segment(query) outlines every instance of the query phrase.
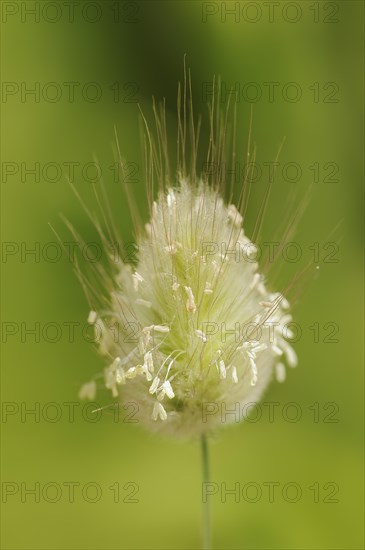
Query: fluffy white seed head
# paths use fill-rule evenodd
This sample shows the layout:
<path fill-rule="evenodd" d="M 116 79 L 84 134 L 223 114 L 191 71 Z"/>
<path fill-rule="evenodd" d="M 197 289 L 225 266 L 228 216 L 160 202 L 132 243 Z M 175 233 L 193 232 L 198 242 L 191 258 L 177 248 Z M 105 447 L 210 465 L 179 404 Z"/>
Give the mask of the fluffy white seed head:
<path fill-rule="evenodd" d="M 193 437 L 231 421 L 234 415 L 228 415 L 222 423 L 222 407 L 230 411 L 239 403 L 242 411 L 245 404 L 259 400 L 274 372 L 279 382 L 285 379 L 283 360 L 294 367 L 297 360 L 294 351 L 283 337 L 283 325 L 291 319 L 287 312 L 289 304 L 281 295 L 269 293 L 255 261 L 249 256 L 238 252 L 255 248 L 242 230 L 242 217 L 234 205 L 225 205 L 219 193 L 203 182 L 193 185 L 181 180 L 177 187 L 160 193 L 152 208 L 148 228 L 138 241 L 138 264 L 136 269 L 122 263 L 116 278 L 116 288 L 110 292 L 108 310 L 90 314 L 89 321 L 98 324 L 101 335 L 99 346 L 102 355 L 114 358 L 104 373 L 104 384 L 113 397 L 138 403 L 139 421 L 149 428 L 163 433 L 185 437 Z M 79 397 L 94 397 L 95 385 L 84 385 Z M 214 403 L 211 413 L 206 415 L 206 405 Z M 134 338 L 129 337 L 134 326 Z"/>
<path fill-rule="evenodd" d="M 225 113 L 220 112 L 220 86 L 217 82 L 214 100 L 209 106 L 209 140 L 202 158 L 206 158 L 206 167 L 200 168 L 199 124 L 194 118 L 190 74 L 184 67 L 184 84 L 178 86 L 177 165 L 172 167 L 164 104 L 159 112 L 154 103 L 155 131 L 151 130 L 143 114 L 146 131 L 144 146 L 146 192 L 149 208 L 149 222 L 142 225 L 133 195 L 127 185 L 125 190 L 134 226 L 138 254 L 133 264 L 113 260 L 109 273 L 103 264 L 95 266 L 91 280 L 78 272 L 91 309 L 88 321 L 93 325 L 100 353 L 105 357 L 106 367 L 102 376 L 104 388 L 113 399 L 137 403 L 138 421 L 151 430 L 174 436 L 195 437 L 236 420 L 236 415 L 224 411 L 247 410 L 246 404 L 259 401 L 273 374 L 279 382 L 285 381 L 286 365 L 294 368 L 298 358 L 286 339 L 292 337 L 287 325 L 291 320 L 288 301 L 280 294 L 271 292 L 257 262 L 258 248 L 244 233 L 250 202 L 250 175 L 246 174 L 238 191 L 232 178 L 228 181 L 222 166 L 236 163 L 235 140 L 235 122 L 232 126 L 232 136 L 228 138 L 229 104 Z M 121 241 L 106 198 L 106 212 L 94 223 L 107 249 L 110 245 L 110 235 Z M 274 178 L 269 179 L 252 233 L 252 240 L 259 243 L 262 223 Z M 282 245 L 293 235 L 301 209 L 289 217 Z M 80 398 L 94 399 L 96 390 L 95 381 L 81 387 Z M 240 195 L 235 206 L 233 198 L 225 202 L 223 197 L 234 197 L 237 190 Z M 250 136 L 247 157 L 254 161 L 255 153 L 250 157 Z M 117 139 L 118 160 L 123 167 Z M 90 218 L 94 220 L 94 213 L 88 212 Z"/>

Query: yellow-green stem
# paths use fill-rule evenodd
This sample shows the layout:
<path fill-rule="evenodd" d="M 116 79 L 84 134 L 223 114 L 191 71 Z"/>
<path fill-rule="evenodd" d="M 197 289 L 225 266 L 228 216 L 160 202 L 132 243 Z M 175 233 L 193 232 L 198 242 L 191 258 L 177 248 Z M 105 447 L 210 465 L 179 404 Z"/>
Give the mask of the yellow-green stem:
<path fill-rule="evenodd" d="M 211 533 L 210 510 L 210 505 L 209 500 L 203 488 L 202 495 L 206 495 L 202 500 L 202 516 L 203 538 L 203 550 L 211 550 Z M 208 445 L 207 438 L 204 433 L 201 437 L 202 466 L 203 482 L 203 486 L 208 483 L 210 478 L 209 471 L 209 462 Z"/>

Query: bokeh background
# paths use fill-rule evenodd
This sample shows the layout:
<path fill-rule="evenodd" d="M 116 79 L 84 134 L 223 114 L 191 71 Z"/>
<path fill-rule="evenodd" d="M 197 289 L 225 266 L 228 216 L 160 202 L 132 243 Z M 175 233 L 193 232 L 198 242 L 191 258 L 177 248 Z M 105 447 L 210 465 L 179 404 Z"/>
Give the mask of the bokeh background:
<path fill-rule="evenodd" d="M 238 144 L 245 150 L 251 109 L 253 113 L 252 139 L 257 145 L 257 163 L 273 162 L 284 135 L 286 139 L 279 161 L 298 163 L 303 176 L 293 183 L 278 170 L 263 236 L 269 241 L 282 217 L 287 197 L 295 189 L 299 202 L 311 185 L 311 197 L 296 235 L 306 261 L 313 264 L 295 308 L 295 318 L 302 328 L 302 336 L 295 346 L 300 362 L 283 385 L 273 382 L 263 401 L 277 404 L 273 423 L 262 405 L 262 419 L 226 428 L 210 443 L 212 478 L 219 490 L 212 500 L 215 548 L 276 549 L 363 549 L 363 448 L 362 299 L 363 10 L 363 2 L 198 2 L 189 1 L 105 2 L 2 2 L 2 237 L 3 243 L 2 344 L 2 548 L 11 549 L 199 548 L 200 540 L 201 485 L 199 444 L 169 441 L 148 434 L 136 424 L 116 421 L 106 413 L 95 423 L 76 396 L 80 385 L 103 368 L 102 360 L 82 332 L 89 311 L 86 301 L 66 255 L 52 262 L 48 243 L 56 241 L 49 223 L 59 232 L 63 241 L 73 241 L 58 215 L 64 214 L 88 242 L 96 240 L 94 228 L 63 176 L 74 162 L 74 185 L 87 204 L 94 208 L 90 179 L 96 176 L 88 164 L 98 159 L 120 231 L 126 243 L 134 239 L 127 204 L 113 176 L 115 125 L 124 157 L 136 171 L 130 184 L 147 222 L 140 136 L 138 102 L 150 117 L 152 96 L 166 101 L 169 124 L 176 124 L 176 83 L 182 79 L 184 53 L 191 68 L 195 112 L 207 112 L 201 89 L 218 74 L 227 87 L 238 86 Z M 222 498 L 222 482 L 229 488 L 254 483 L 247 496 Z M 290 482 L 302 489 L 298 502 L 283 497 L 283 487 Z M 327 241 L 338 243 L 335 263 L 325 262 Z M 318 276 L 309 248 L 317 241 L 320 251 Z M 264 172 L 253 193 L 257 205 L 267 179 Z M 273 502 L 269 500 L 267 482 L 279 483 Z M 68 336 L 67 323 L 76 323 L 74 342 Z M 40 484 L 40 501 L 26 491 Z M 38 323 L 40 340 L 25 331 Z M 76 482 L 74 503 L 68 497 L 69 483 Z M 294 265 L 284 262 L 281 276 L 288 276 Z M 269 97 L 267 82 L 276 82 L 274 97 Z M 252 224 L 258 209 L 251 208 L 247 223 Z M 314 341 L 313 323 L 319 324 L 318 342 Z M 38 246 L 38 257 L 24 252 Z M 207 138 L 207 126 L 202 126 L 202 141 Z M 331 343 L 332 324 L 339 326 Z M 253 502 L 257 485 L 263 493 Z M 299 409 L 298 422 L 288 421 Z M 25 172 L 35 166 L 40 176 Z M 74 420 L 70 421 L 70 407 L 74 407 Z M 93 484 L 101 490 L 99 501 Z"/>

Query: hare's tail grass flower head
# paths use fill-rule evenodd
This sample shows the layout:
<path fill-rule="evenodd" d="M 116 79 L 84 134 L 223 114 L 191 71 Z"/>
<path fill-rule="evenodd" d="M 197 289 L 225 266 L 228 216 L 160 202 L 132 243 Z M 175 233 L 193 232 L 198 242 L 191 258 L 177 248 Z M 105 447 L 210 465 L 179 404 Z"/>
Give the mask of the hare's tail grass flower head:
<path fill-rule="evenodd" d="M 79 397 L 94 400 L 98 388 L 106 389 L 114 400 L 137 403 L 138 420 L 149 429 L 173 436 L 193 438 L 215 430 L 222 422 L 222 407 L 231 412 L 239 402 L 241 411 L 247 403 L 258 402 L 274 374 L 279 382 L 285 380 L 286 366 L 293 367 L 297 364 L 296 354 L 283 335 L 290 336 L 283 328 L 291 321 L 288 302 L 281 292 L 271 292 L 256 260 L 256 246 L 243 230 L 249 192 L 248 180 L 244 180 L 237 206 L 224 198 L 230 185 L 219 171 L 197 173 L 197 159 L 199 126 L 193 120 L 190 75 L 178 93 L 178 162 L 176 177 L 170 168 L 164 106 L 158 114 L 154 104 L 156 134 L 154 138 L 146 122 L 146 172 L 149 218 L 145 226 L 136 221 L 137 260 L 133 266 L 122 261 L 114 264 L 109 274 L 101 267 L 94 274 L 105 282 L 103 297 L 92 291 L 92 284 L 82 278 L 91 308 L 88 321 L 95 326 L 99 350 L 106 362 L 104 373 L 82 386 Z M 225 153 L 227 113 L 219 114 L 219 97 L 214 97 L 210 112 L 210 139 L 207 154 L 207 166 L 223 161 Z M 263 216 L 270 188 L 258 217 Z M 234 415 L 226 415 L 225 421 L 234 420 Z M 99 226 L 103 240 L 108 241 Z M 259 225 L 253 233 L 259 234 Z"/>

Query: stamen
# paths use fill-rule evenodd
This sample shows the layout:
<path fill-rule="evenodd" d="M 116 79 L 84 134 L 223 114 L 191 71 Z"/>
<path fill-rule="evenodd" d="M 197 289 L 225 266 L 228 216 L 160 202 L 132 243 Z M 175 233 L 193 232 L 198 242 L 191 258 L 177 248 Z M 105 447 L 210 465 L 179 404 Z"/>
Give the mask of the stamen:
<path fill-rule="evenodd" d="M 223 360 L 220 360 L 219 363 L 219 368 L 220 378 L 222 379 L 226 379 L 226 369 L 225 364 Z"/>
<path fill-rule="evenodd" d="M 149 350 L 144 356 L 144 364 L 145 364 L 148 371 L 153 372 L 154 372 L 154 366 L 152 353 Z"/>
<path fill-rule="evenodd" d="M 195 300 L 191 287 L 184 286 L 185 290 L 188 296 L 188 298 L 186 302 L 186 308 L 189 313 L 195 313 L 196 311 L 196 307 Z"/>
<path fill-rule="evenodd" d="M 172 285 L 172 289 L 173 291 L 177 291 L 179 289 L 180 285 L 179 283 L 175 282 Z"/>
<path fill-rule="evenodd" d="M 116 381 L 115 372 L 113 367 L 112 365 L 104 369 L 104 374 L 105 386 L 106 388 L 111 390 L 112 392 L 112 396 L 117 398 L 118 394 L 118 390 L 116 385 Z"/>
<path fill-rule="evenodd" d="M 259 304 L 261 307 L 268 308 L 272 308 L 274 304 L 272 302 L 264 301 L 260 301 Z"/>
<path fill-rule="evenodd" d="M 204 293 L 207 294 L 212 294 L 213 292 L 212 288 L 210 287 L 212 286 L 211 283 L 207 282 L 205 286 Z"/>
<path fill-rule="evenodd" d="M 256 364 L 253 358 L 251 357 L 250 356 L 249 360 L 251 368 L 251 386 L 255 386 L 257 382 L 258 378 L 258 373 Z"/>
<path fill-rule="evenodd" d="M 173 243 L 164 247 L 164 250 L 169 253 L 173 255 L 174 254 L 177 252 L 177 248 L 175 244 Z"/>
<path fill-rule="evenodd" d="M 166 393 L 164 388 L 162 386 L 157 392 L 157 399 L 158 401 L 162 401 L 164 398 Z"/>
<path fill-rule="evenodd" d="M 207 338 L 206 334 L 202 331 L 198 329 L 196 329 L 195 332 L 198 337 L 204 342 L 202 343 L 206 343 L 207 342 Z"/>
<path fill-rule="evenodd" d="M 135 378 L 137 376 L 138 372 L 137 368 L 134 366 L 127 370 L 125 374 L 126 378 L 131 379 Z"/>
<path fill-rule="evenodd" d="M 284 382 L 286 378 L 286 371 L 285 367 L 283 363 L 277 363 L 275 367 L 276 380 L 280 383 Z"/>
<path fill-rule="evenodd" d="M 149 393 L 152 394 L 156 391 L 160 383 L 160 379 L 156 376 L 153 381 L 149 389 Z"/>
<path fill-rule="evenodd" d="M 96 311 L 91 310 L 89 313 L 88 317 L 87 322 L 91 324 L 94 324 L 97 318 L 97 314 Z"/>
<path fill-rule="evenodd" d="M 143 332 L 147 333 L 154 330 L 156 332 L 164 333 L 168 333 L 170 330 L 168 326 L 162 325 L 151 325 L 143 328 Z"/>
<path fill-rule="evenodd" d="M 152 415 L 152 419 L 156 421 L 158 417 L 163 421 L 167 419 L 167 414 L 163 406 L 160 402 L 156 401 L 154 404 Z"/>
<path fill-rule="evenodd" d="M 116 368 L 115 376 L 116 382 L 119 385 L 125 384 L 126 380 L 126 378 L 124 370 L 121 365 Z"/>
<path fill-rule="evenodd" d="M 258 248 L 254 243 L 250 242 L 249 241 L 249 246 L 246 246 L 246 253 L 247 257 L 249 260 L 254 259 L 257 257 L 258 252 Z"/>
<path fill-rule="evenodd" d="M 133 282 L 133 286 L 135 291 L 139 291 L 138 290 L 139 283 L 144 281 L 143 277 L 137 272 L 136 272 L 132 274 Z"/>
<path fill-rule="evenodd" d="M 141 355 L 144 355 L 149 344 L 151 340 L 151 337 L 150 330 L 147 330 L 143 329 L 142 333 L 139 339 L 139 351 Z"/>
<path fill-rule="evenodd" d="M 167 379 L 163 384 L 162 386 L 168 398 L 171 399 L 175 397 L 175 395 L 173 391 L 172 387 L 169 381 Z"/>
<path fill-rule="evenodd" d="M 124 370 L 121 365 L 122 365 L 122 361 L 120 357 L 116 357 L 111 365 L 110 364 L 109 370 L 110 374 L 109 377 L 109 381 L 112 385 L 113 383 L 112 377 L 114 376 L 114 383 L 119 384 L 117 385 L 125 384 L 125 374 Z M 123 362 L 124 363 L 126 363 L 129 358 L 125 358 Z"/>
<path fill-rule="evenodd" d="M 280 343 L 280 344 L 283 349 L 288 365 L 293 368 L 297 366 L 298 362 L 298 359 L 296 354 L 292 347 L 286 342 L 283 339 Z"/>
<path fill-rule="evenodd" d="M 81 386 L 78 396 L 80 400 L 87 399 L 91 401 L 95 398 L 96 392 L 96 384 L 94 380 L 91 381 L 86 383 Z"/>
<path fill-rule="evenodd" d="M 142 299 L 138 298 L 137 300 L 136 298 L 136 304 L 144 306 L 148 308 L 150 308 L 152 307 L 152 303 L 149 301 Z"/>
<path fill-rule="evenodd" d="M 171 210 L 173 206 L 176 206 L 176 198 L 173 190 L 171 189 L 169 189 L 167 195 L 167 205 L 170 210 Z"/>

